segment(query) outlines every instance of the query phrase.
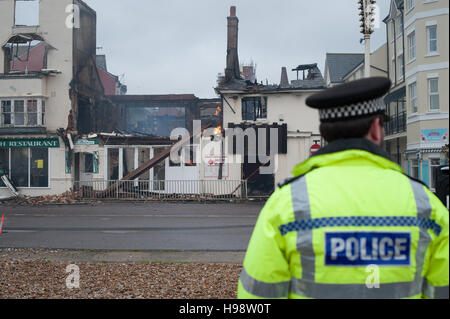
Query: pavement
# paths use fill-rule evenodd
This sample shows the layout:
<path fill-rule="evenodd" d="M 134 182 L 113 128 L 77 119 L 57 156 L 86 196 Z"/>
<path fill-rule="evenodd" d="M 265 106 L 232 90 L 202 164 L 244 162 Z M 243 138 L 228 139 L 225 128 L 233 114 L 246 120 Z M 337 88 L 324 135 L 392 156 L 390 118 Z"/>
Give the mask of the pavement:
<path fill-rule="evenodd" d="M 245 256 L 245 251 L 113 251 L 91 250 L 31 249 L 4 248 L 0 248 L 0 260 L 35 262 L 45 262 L 78 263 L 90 262 L 91 263 L 195 263 L 223 263 L 242 264 Z"/>
<path fill-rule="evenodd" d="M 13 207 L 5 206 L 0 208 L 0 215 L 5 214 L 3 233 L 0 237 L 0 248 L 52 249 L 74 251 L 95 251 L 85 256 L 103 261 L 114 260 L 135 261 L 214 261 L 241 261 L 263 203 L 216 203 L 212 204 L 186 203 L 112 203 L 108 204 L 26 207 L 22 206 Z M 176 251 L 177 257 L 173 255 Z"/>

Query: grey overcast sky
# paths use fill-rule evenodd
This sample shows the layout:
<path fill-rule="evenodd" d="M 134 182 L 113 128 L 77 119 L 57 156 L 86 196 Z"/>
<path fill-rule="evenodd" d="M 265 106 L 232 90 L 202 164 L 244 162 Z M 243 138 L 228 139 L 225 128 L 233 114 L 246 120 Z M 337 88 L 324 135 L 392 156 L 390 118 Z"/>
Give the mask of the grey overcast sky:
<path fill-rule="evenodd" d="M 213 88 L 216 84 L 217 73 L 224 71 L 226 58 L 227 18 L 230 6 L 236 5 L 239 22 L 239 54 L 240 62 L 254 61 L 257 65 L 257 80 L 271 83 L 279 83 L 281 74 L 281 67 L 285 66 L 290 70 L 300 64 L 317 63 L 323 73 L 326 52 L 364 52 L 364 45 L 360 44 L 359 21 L 357 0 L 142 0 L 85 0 L 97 13 L 97 45 L 104 48 L 97 53 L 107 55 L 108 70 L 113 74 L 120 75 L 124 74 L 124 81 L 128 86 L 128 94 L 193 94 L 201 98 L 216 98 Z M 385 24 L 381 20 L 380 27 L 372 37 L 372 52 L 386 41 Z M 382 20 L 389 12 L 390 0 L 377 0 Z M 294 79 L 296 73 L 288 71 L 289 79 Z"/>

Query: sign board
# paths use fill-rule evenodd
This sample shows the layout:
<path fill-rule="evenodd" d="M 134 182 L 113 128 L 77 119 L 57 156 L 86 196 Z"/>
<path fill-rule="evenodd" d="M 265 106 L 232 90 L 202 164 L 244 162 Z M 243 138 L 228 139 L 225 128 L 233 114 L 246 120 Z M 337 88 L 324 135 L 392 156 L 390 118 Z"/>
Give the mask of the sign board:
<path fill-rule="evenodd" d="M 75 145 L 99 145 L 99 140 L 97 139 L 80 139 L 75 142 Z"/>
<path fill-rule="evenodd" d="M 0 148 L 59 148 L 60 146 L 59 139 L 57 138 L 45 138 L 43 139 L 0 139 Z"/>
<path fill-rule="evenodd" d="M 428 143 L 431 142 L 447 142 L 448 140 L 448 129 L 431 129 L 427 130 L 422 130 L 421 132 L 421 136 L 422 142 Z"/>
<path fill-rule="evenodd" d="M 315 144 L 311 146 L 310 151 L 311 155 L 313 155 L 318 152 L 321 148 L 321 146 L 319 144 Z"/>
<path fill-rule="evenodd" d="M 210 155 L 205 155 L 204 162 L 204 177 L 207 178 L 218 178 L 219 174 L 219 170 L 221 161 L 220 160 L 220 156 Z M 229 167 L 228 163 L 227 158 L 226 156 L 223 157 L 222 176 L 223 178 L 227 178 L 229 175 Z"/>

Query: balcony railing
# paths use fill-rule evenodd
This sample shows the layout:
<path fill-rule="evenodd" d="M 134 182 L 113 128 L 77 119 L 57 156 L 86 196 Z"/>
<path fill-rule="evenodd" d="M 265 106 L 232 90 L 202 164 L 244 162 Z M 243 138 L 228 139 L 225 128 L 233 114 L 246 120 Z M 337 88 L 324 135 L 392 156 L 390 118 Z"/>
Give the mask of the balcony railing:
<path fill-rule="evenodd" d="M 407 115 L 406 112 L 403 112 L 398 114 L 391 116 L 391 121 L 387 123 L 385 123 L 385 132 L 386 136 L 401 133 L 406 132 Z"/>

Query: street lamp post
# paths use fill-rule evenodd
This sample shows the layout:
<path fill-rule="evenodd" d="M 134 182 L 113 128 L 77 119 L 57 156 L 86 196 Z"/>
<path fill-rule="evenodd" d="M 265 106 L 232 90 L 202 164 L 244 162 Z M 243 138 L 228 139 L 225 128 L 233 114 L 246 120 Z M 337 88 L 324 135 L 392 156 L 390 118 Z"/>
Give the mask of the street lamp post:
<path fill-rule="evenodd" d="M 370 35 L 374 32 L 375 12 L 375 8 L 376 0 L 358 0 L 359 6 L 360 23 L 361 32 L 364 36 L 365 48 L 365 77 L 370 77 Z"/>

